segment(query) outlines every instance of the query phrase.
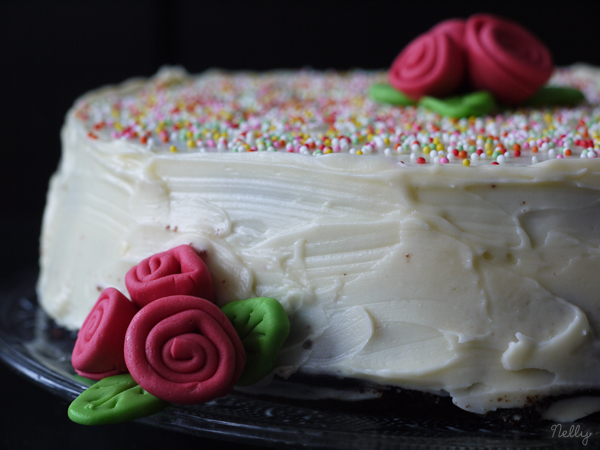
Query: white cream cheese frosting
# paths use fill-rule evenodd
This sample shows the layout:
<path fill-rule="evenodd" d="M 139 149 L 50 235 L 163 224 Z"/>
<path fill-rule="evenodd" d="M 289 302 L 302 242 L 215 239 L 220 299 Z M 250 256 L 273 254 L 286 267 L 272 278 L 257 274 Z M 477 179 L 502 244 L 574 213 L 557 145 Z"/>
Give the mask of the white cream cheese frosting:
<path fill-rule="evenodd" d="M 201 251 L 212 275 L 219 303 L 262 295 L 275 298 L 283 304 L 291 320 L 291 333 L 278 358 L 276 372 L 284 377 L 296 372 L 335 375 L 451 396 L 458 407 L 477 413 L 527 405 L 543 397 L 600 388 L 600 343 L 596 335 L 600 327 L 600 159 L 580 156 L 581 146 L 564 144 L 578 156 L 557 159 L 545 154 L 537 164 L 515 164 L 517 157 L 494 166 L 474 158 L 471 166 L 435 163 L 420 141 L 419 153 L 427 164 L 410 163 L 412 151 L 403 155 L 401 147 L 371 155 L 350 154 L 350 148 L 317 157 L 298 151 L 194 151 L 114 136 L 89 127 L 99 118 L 82 117 L 80 104 L 102 103 L 112 96 L 134 98 L 146 84 L 137 80 L 122 87 L 100 91 L 84 97 L 69 115 L 63 131 L 63 158 L 51 182 L 43 227 L 38 294 L 44 309 L 62 326 L 78 329 L 102 289 L 112 285 L 125 292 L 124 276 L 128 269 L 150 255 L 186 243 Z M 186 73 L 165 71 L 152 81 L 168 84 L 187 80 Z M 360 73 L 345 76 L 372 82 L 380 75 Z M 315 123 L 307 134 L 318 140 L 325 128 Z M 597 119 L 599 113 L 591 105 L 584 113 Z M 489 120 L 481 125 L 489 130 L 500 125 Z M 198 77 L 201 82 L 221 75 L 210 74 Z"/>

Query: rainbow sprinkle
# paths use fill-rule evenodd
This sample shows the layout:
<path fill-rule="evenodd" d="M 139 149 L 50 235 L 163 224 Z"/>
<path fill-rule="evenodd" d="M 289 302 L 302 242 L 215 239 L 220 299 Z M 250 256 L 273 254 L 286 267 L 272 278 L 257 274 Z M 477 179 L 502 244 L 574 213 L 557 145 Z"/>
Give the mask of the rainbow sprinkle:
<path fill-rule="evenodd" d="M 377 104 L 366 97 L 371 84 L 386 82 L 386 73 L 370 71 L 334 72 L 297 71 L 256 73 L 227 73 L 212 71 L 192 78 L 180 69 L 165 69 L 135 92 L 114 91 L 80 100 L 75 107 L 75 115 L 84 125 L 89 140 L 100 142 L 120 139 L 139 144 L 154 153 L 226 152 L 278 151 L 313 156 L 347 153 L 359 156 L 382 155 L 400 160 L 409 165 L 432 164 L 460 164 L 470 167 L 493 164 L 534 164 L 548 159 L 593 158 L 600 156 L 600 69 L 582 66 L 558 69 L 550 83 L 576 87 L 585 93 L 588 102 L 576 108 L 520 109 L 506 111 L 495 116 L 455 119 L 440 116 L 420 107 L 401 107 Z"/>

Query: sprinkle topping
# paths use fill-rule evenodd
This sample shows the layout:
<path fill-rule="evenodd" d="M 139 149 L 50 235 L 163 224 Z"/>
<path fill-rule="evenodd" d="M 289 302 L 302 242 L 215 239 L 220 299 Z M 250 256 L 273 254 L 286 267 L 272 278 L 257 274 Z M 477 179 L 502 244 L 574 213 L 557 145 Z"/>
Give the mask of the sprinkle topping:
<path fill-rule="evenodd" d="M 372 84 L 385 82 L 386 73 L 382 71 L 318 72 L 308 70 L 264 73 L 228 73 L 213 71 L 192 78 L 179 69 L 164 69 L 134 92 L 123 89 L 81 99 L 75 107 L 75 115 L 83 124 L 87 138 L 95 143 L 125 140 L 158 154 L 181 154 L 197 152 L 249 152 L 274 151 L 316 156 L 347 153 L 359 156 L 382 155 L 402 161 L 408 165 L 455 164 L 473 167 L 494 164 L 535 164 L 549 159 L 596 158 L 600 151 L 600 69 L 582 66 L 557 69 L 549 84 L 574 87 L 584 92 L 588 102 L 576 108 L 523 108 L 507 110 L 494 116 L 457 119 L 441 116 L 422 107 L 382 105 L 371 100 L 368 93 Z"/>

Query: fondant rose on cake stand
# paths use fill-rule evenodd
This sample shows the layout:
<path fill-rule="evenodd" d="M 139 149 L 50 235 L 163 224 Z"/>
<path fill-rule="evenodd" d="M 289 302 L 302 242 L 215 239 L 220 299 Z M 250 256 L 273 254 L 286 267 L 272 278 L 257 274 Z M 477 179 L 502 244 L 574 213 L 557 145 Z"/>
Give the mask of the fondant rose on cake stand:
<path fill-rule="evenodd" d="M 229 394 L 236 384 L 245 385 L 259 381 L 271 372 L 278 352 L 289 334 L 290 326 L 285 310 L 277 300 L 265 297 L 236 301 L 219 308 L 215 303 L 215 296 L 209 271 L 197 252 L 188 244 L 149 257 L 130 269 L 125 279 L 131 300 L 114 288 L 104 290 L 79 332 L 72 356 L 73 367 L 79 376 L 98 381 L 82 393 L 69 407 L 69 417 L 76 422 L 89 425 L 121 422 L 159 412 L 170 404 L 200 404 Z M 250 364 L 246 363 L 246 352 L 250 355 Z"/>
<path fill-rule="evenodd" d="M 211 277 L 208 269 L 194 249 L 188 245 L 181 245 L 168 251 L 156 254 L 144 260 L 129 270 L 125 278 L 127 289 L 131 297 L 132 302 L 141 308 L 154 300 L 170 295 L 190 295 L 200 297 L 214 302 L 215 298 Z"/>
<path fill-rule="evenodd" d="M 400 105 L 419 105 L 445 116 L 460 118 L 489 114 L 501 104 L 508 106 L 545 106 L 572 105 L 584 100 L 583 94 L 576 89 L 545 85 L 554 71 L 553 59 L 550 50 L 536 37 L 524 28 L 510 20 L 487 14 L 476 14 L 467 19 L 451 19 L 440 23 L 408 44 L 395 59 L 388 73 L 389 84 L 372 85 L 370 96 L 378 102 Z"/>
<path fill-rule="evenodd" d="M 123 347 L 128 326 L 139 309 L 120 292 L 113 288 L 107 288 L 101 294 L 92 310 L 88 315 L 79 332 L 72 354 L 72 364 L 75 370 L 80 376 L 95 380 L 99 380 L 106 377 L 127 372 L 123 351 Z"/>
<path fill-rule="evenodd" d="M 244 369 L 246 357 L 243 345 L 233 326 L 222 311 L 214 304 L 207 300 L 192 296 L 176 295 L 159 299 L 143 308 L 133 319 L 127 332 L 124 349 L 127 366 L 134 379 L 147 391 L 159 398 L 178 404 L 198 404 L 226 395 L 232 390 Z"/>

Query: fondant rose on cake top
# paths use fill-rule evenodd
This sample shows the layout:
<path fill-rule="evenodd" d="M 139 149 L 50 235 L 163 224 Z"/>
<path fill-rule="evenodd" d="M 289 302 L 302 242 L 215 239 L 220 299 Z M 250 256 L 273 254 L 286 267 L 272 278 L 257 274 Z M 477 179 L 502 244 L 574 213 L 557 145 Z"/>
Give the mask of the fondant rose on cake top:
<path fill-rule="evenodd" d="M 465 69 L 464 53 L 462 45 L 444 33 L 436 33 L 430 32 L 420 36 L 410 43 L 400 54 L 392 65 L 389 72 L 389 80 L 392 85 L 415 101 L 426 95 L 430 95 L 444 97 L 456 92 L 463 80 Z"/>
<path fill-rule="evenodd" d="M 485 14 L 471 16 L 468 20 L 452 19 L 438 24 L 428 32 L 412 41 L 399 55 L 390 68 L 389 77 L 390 84 L 417 101 L 424 96 L 445 96 L 455 93 L 463 82 L 467 82 L 473 90 L 489 90 L 501 103 L 516 104 L 530 97 L 547 82 L 553 71 L 553 61 L 549 49 L 527 30 L 510 20 Z"/>
<path fill-rule="evenodd" d="M 284 309 L 277 300 L 265 297 L 237 301 L 229 304 L 222 310 L 216 304 L 210 273 L 196 251 L 188 244 L 148 257 L 128 271 L 126 283 L 132 302 L 114 288 L 104 290 L 80 330 L 72 355 L 73 366 L 80 376 L 102 381 L 82 393 L 69 407 L 69 417 L 80 424 L 99 424 L 114 423 L 158 412 L 170 403 L 197 404 L 227 395 L 241 378 L 244 386 L 258 381 L 270 373 L 278 353 L 289 333 L 289 321 Z M 252 355 L 251 364 L 246 364 L 246 350 Z"/>
<path fill-rule="evenodd" d="M 488 14 L 477 14 L 465 19 L 450 19 L 440 23 L 408 44 L 395 59 L 388 72 L 389 88 L 384 85 L 372 86 L 371 97 L 377 101 L 402 105 L 418 104 L 446 116 L 463 117 L 488 114 L 496 108 L 498 103 L 510 106 L 527 105 L 527 101 L 534 100 L 536 106 L 542 105 L 571 104 L 583 100 L 583 94 L 573 95 L 572 88 L 563 96 L 555 94 L 558 87 L 553 87 L 549 93 L 545 86 L 554 71 L 553 59 L 550 50 L 528 30 L 511 20 Z"/>
<path fill-rule="evenodd" d="M 487 90 L 493 93 L 497 99 L 503 103 L 514 105 L 522 102 L 529 98 L 548 81 L 554 70 L 553 59 L 549 49 L 538 39 L 525 29 L 514 22 L 489 15 L 479 14 L 471 17 L 466 21 L 463 41 L 467 56 L 467 70 L 470 83 L 474 90 Z"/>

